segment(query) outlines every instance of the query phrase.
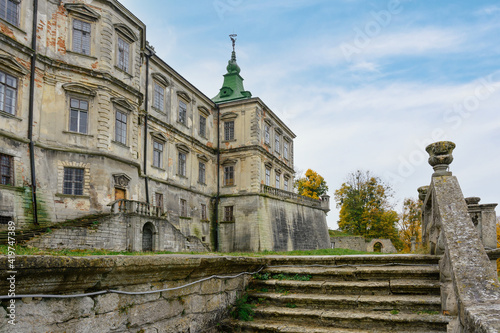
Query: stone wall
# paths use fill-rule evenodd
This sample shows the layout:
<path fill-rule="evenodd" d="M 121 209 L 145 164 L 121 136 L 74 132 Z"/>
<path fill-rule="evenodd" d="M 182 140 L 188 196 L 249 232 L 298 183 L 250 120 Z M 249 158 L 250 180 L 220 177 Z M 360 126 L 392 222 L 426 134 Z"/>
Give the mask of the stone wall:
<path fill-rule="evenodd" d="M 381 253 L 395 253 L 398 251 L 397 250 L 392 243 L 393 242 L 389 239 L 373 239 L 369 242 L 366 242 L 365 247 L 367 252 L 375 252 L 375 245 L 380 242 L 381 248 Z"/>
<path fill-rule="evenodd" d="M 28 297 L 16 300 L 16 326 L 8 325 L 6 309 L 7 301 L 3 301 L 0 310 L 0 332 L 150 332 L 204 332 L 214 326 L 227 314 L 229 305 L 239 298 L 249 279 L 249 274 L 232 279 L 211 279 L 178 290 L 138 295 L 128 295 L 113 293 L 91 296 L 61 299 Z M 214 275 L 236 275 L 240 273 L 257 271 L 260 266 L 257 258 L 233 258 L 205 256 L 156 255 L 151 256 L 76 257 L 20 256 L 16 257 L 18 272 L 16 276 L 16 295 L 37 294 L 71 294 L 105 290 L 109 289 L 132 292 L 157 290 L 176 287 Z M 7 274 L 4 269 L 0 274 L 0 290 L 8 290 Z M 0 258 L 0 267 L 7 267 L 7 256 Z"/>
<path fill-rule="evenodd" d="M 261 251 L 266 250 L 279 251 L 306 250 L 330 248 L 330 243 L 325 212 L 319 208 L 299 203 L 295 201 L 272 197 L 267 195 L 250 195 L 246 196 L 221 198 L 221 206 L 229 205 L 235 207 L 235 212 L 234 222 L 221 222 L 220 234 L 222 251 Z M 221 213 L 220 221 L 224 220 Z"/>
<path fill-rule="evenodd" d="M 149 225 L 152 230 L 152 251 L 171 251 L 175 252 L 188 251 L 204 252 L 209 249 L 199 238 L 193 237 L 188 237 L 185 235 L 165 219 L 148 216 L 142 216 L 132 213 L 121 213 L 96 219 L 96 223 L 86 227 L 65 226 L 44 234 L 28 242 L 29 245 L 41 248 L 91 249 L 105 249 L 117 251 L 143 251 L 143 231 L 146 225 Z"/>
<path fill-rule="evenodd" d="M 331 237 L 332 248 L 339 248 L 355 250 L 360 251 L 366 251 L 366 245 L 364 237 L 359 236 L 356 236 L 352 237 Z"/>

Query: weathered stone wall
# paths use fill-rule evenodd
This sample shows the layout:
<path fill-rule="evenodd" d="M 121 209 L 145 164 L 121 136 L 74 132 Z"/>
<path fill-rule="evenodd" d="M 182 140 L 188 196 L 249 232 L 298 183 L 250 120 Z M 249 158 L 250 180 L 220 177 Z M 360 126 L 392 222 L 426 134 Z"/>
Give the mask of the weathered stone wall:
<path fill-rule="evenodd" d="M 364 237 L 358 236 L 360 237 L 357 236 L 353 237 L 331 237 L 332 248 L 341 248 L 354 250 L 361 251 L 366 251 L 366 243 Z"/>
<path fill-rule="evenodd" d="M 389 239 L 373 239 L 369 242 L 366 242 L 365 247 L 365 251 L 370 252 L 375 252 L 375 245 L 378 243 L 382 244 L 381 245 L 381 253 L 395 253 L 398 251 L 397 250 L 392 243 L 393 242 Z"/>
<path fill-rule="evenodd" d="M 69 226 L 60 228 L 29 241 L 28 244 L 40 248 L 94 249 L 105 249 L 117 251 L 142 251 L 143 247 L 143 231 L 146 224 L 150 224 L 153 229 L 152 242 L 152 247 L 153 251 L 172 251 L 176 252 L 187 251 L 205 252 L 209 249 L 198 237 L 188 237 L 182 233 L 165 219 L 143 216 L 131 213 L 120 213 L 122 214 L 113 215 L 96 219 L 96 223 L 86 227 L 79 227 Z"/>
<path fill-rule="evenodd" d="M 202 332 L 216 325 L 220 319 L 227 314 L 229 305 L 233 304 L 245 288 L 249 278 L 248 274 L 232 279 L 212 279 L 177 290 L 139 295 L 128 295 L 109 293 L 101 295 L 63 299 L 49 298 L 25 298 L 16 300 L 16 327 L 7 324 L 6 300 L 0 308 L 0 332 L 140 332 Z M 235 275 L 239 273 L 257 271 L 260 265 L 256 258 L 235 258 L 195 256 L 158 255 L 154 256 L 74 257 L 55 257 L 19 256 L 15 259 L 18 270 L 16 277 L 16 294 L 70 294 L 111 289 L 131 292 L 156 290 L 176 287 L 214 275 Z M 6 271 L 1 271 L 0 276 L 0 290 L 8 290 Z M 0 259 L 0 267 L 7 267 L 7 257 L 3 255 Z"/>
<path fill-rule="evenodd" d="M 330 243 L 325 212 L 321 209 L 298 203 L 292 200 L 288 200 L 262 195 L 250 195 L 246 196 L 221 198 L 221 207 L 234 205 L 236 214 L 234 223 L 223 222 L 221 226 L 221 250 L 226 251 L 261 251 L 265 250 L 280 251 L 303 250 L 330 248 Z M 219 221 L 223 221 L 222 213 Z M 231 235 L 234 236 L 231 241 Z"/>

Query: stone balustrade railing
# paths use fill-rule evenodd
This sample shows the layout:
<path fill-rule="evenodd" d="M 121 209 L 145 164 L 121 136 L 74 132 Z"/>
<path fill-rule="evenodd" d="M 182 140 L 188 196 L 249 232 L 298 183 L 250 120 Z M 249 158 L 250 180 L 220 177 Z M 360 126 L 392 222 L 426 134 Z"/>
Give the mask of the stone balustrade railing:
<path fill-rule="evenodd" d="M 292 200 L 296 202 L 302 203 L 325 210 L 330 211 L 329 202 L 330 196 L 326 195 L 321 196 L 321 199 L 315 199 L 297 194 L 295 193 L 283 190 L 273 187 L 261 184 L 261 193 L 280 198 L 285 199 Z"/>
<path fill-rule="evenodd" d="M 144 216 L 151 216 L 160 218 L 164 217 L 163 212 L 161 208 L 145 202 L 134 200 L 120 199 L 112 202 L 107 206 L 111 206 L 111 214 L 128 213 L 133 213 Z"/>
<path fill-rule="evenodd" d="M 447 331 L 456 333 L 473 332 L 500 332 L 500 286 L 497 274 L 486 253 L 484 244 L 489 242 L 488 238 L 484 237 L 478 227 L 487 228 L 488 221 L 494 214 L 494 207 L 487 205 L 480 210 L 476 201 L 469 199 L 469 206 L 463 195 L 456 177 L 452 176 L 448 168 L 453 159 L 452 154 L 455 144 L 451 142 L 438 142 L 428 146 L 426 149 L 430 155 L 429 162 L 434 169 L 430 186 L 419 188 L 420 199 L 423 200 L 422 213 L 423 218 L 422 225 L 423 240 L 432 254 L 442 255 L 440 262 L 441 296 L 443 313 L 457 316 Z M 473 218 L 477 220 L 475 226 Z"/>

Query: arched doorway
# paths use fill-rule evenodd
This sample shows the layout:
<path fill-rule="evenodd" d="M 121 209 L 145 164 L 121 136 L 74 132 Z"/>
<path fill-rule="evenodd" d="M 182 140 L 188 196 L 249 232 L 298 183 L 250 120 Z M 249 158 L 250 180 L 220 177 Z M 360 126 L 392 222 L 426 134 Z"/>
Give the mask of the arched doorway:
<path fill-rule="evenodd" d="M 145 252 L 149 252 L 153 251 L 154 245 L 154 226 L 151 222 L 147 222 L 143 227 L 142 234 L 142 251 Z"/>
<path fill-rule="evenodd" d="M 374 244 L 373 247 L 374 252 L 382 252 L 382 247 L 383 247 L 382 243 L 378 242 Z"/>

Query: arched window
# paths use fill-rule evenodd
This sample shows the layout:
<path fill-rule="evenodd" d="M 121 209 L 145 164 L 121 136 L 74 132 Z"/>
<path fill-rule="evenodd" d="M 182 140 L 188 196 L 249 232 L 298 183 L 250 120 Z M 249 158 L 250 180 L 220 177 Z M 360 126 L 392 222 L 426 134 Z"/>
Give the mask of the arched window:
<path fill-rule="evenodd" d="M 373 248 L 374 252 L 382 252 L 383 245 L 379 242 L 378 242 L 374 244 Z"/>

